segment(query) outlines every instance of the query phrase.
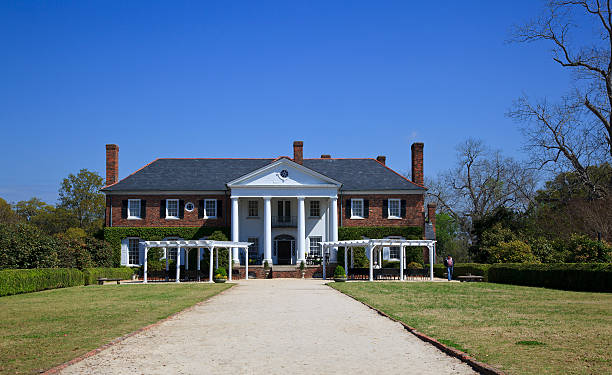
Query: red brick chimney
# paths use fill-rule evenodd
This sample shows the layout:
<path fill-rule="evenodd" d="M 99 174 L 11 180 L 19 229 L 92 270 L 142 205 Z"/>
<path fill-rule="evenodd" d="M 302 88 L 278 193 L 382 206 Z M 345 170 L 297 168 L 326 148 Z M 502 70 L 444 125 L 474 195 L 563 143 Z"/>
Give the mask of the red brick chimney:
<path fill-rule="evenodd" d="M 114 144 L 106 144 L 106 186 L 116 183 L 118 180 L 118 153 L 119 147 Z"/>
<path fill-rule="evenodd" d="M 385 165 L 386 163 L 386 156 L 382 156 L 381 155 L 377 156 L 376 160 L 382 164 Z"/>
<path fill-rule="evenodd" d="M 331 155 L 327 154 L 322 154 L 320 158 L 323 159 L 330 159 L 331 157 Z"/>
<path fill-rule="evenodd" d="M 423 160 L 423 151 L 424 143 L 413 143 L 411 147 L 412 161 L 412 181 L 419 185 L 424 185 Z"/>
<path fill-rule="evenodd" d="M 432 224 L 435 235 L 436 229 L 436 210 L 437 206 L 436 203 L 428 203 L 427 205 L 428 217 L 428 221 Z"/>
<path fill-rule="evenodd" d="M 293 161 L 301 165 L 303 164 L 303 141 L 294 141 L 293 144 L 294 152 L 294 156 Z"/>

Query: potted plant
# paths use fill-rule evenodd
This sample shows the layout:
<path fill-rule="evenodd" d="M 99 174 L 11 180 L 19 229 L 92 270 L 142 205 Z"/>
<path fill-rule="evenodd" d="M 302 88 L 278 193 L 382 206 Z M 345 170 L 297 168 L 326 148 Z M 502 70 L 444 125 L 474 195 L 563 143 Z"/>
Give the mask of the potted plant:
<path fill-rule="evenodd" d="M 333 278 L 335 282 L 344 282 L 347 280 L 347 276 L 343 267 L 339 265 L 335 268 Z"/>
<path fill-rule="evenodd" d="M 301 278 L 304 279 L 305 277 L 305 262 L 302 260 L 299 267 L 301 272 Z"/>
<path fill-rule="evenodd" d="M 270 267 L 268 261 L 266 260 L 263 265 L 264 273 L 264 277 L 266 280 L 269 276 L 270 272 Z"/>
<path fill-rule="evenodd" d="M 216 283 L 225 283 L 227 280 L 227 272 L 225 268 L 224 267 L 220 267 L 215 270 L 213 280 Z"/>

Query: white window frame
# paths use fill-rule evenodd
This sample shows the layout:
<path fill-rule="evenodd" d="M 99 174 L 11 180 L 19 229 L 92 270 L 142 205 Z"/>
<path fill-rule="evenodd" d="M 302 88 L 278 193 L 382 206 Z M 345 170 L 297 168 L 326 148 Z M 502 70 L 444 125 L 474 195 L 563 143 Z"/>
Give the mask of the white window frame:
<path fill-rule="evenodd" d="M 136 237 L 128 237 L 127 240 L 127 266 L 140 266 L 140 238 Z M 134 263 L 130 262 L 131 258 L 130 253 L 130 245 L 132 241 L 136 241 L 137 245 L 137 253 L 136 257 L 138 262 Z"/>
<path fill-rule="evenodd" d="M 205 199 L 204 202 L 204 213 L 203 218 L 207 219 L 216 218 L 217 218 L 217 200 L 215 199 Z M 208 213 L 207 204 L 210 202 L 214 202 L 214 208 L 215 214 L 214 216 L 210 215 L 209 217 Z"/>
<path fill-rule="evenodd" d="M 351 199 L 351 219 L 363 219 L 364 217 L 364 199 L 360 198 L 356 199 Z M 356 202 L 360 202 L 361 204 L 361 215 L 356 215 L 355 204 Z"/>
<path fill-rule="evenodd" d="M 323 251 L 321 243 L 322 241 L 322 236 L 313 236 L 309 237 L 309 255 L 311 256 L 315 255 L 321 257 L 322 255 L 322 251 Z M 319 249 L 313 249 L 313 240 L 317 241 L 318 245 L 314 245 Z"/>
<path fill-rule="evenodd" d="M 250 200 L 248 201 L 247 212 L 247 217 L 251 218 L 255 218 L 259 217 L 259 202 L 256 200 Z M 257 215 L 253 215 L 251 214 L 252 212 L 250 211 L 254 208 L 250 205 L 253 203 L 255 204 L 254 209 Z"/>
<path fill-rule="evenodd" d="M 390 219 L 401 219 L 401 200 L 399 199 L 388 199 L 387 207 L 388 209 L 387 217 Z M 392 215 L 391 207 L 391 203 L 392 201 L 395 202 L 397 202 L 397 211 L 398 215 Z"/>
<path fill-rule="evenodd" d="M 391 248 L 394 247 L 398 248 L 398 251 L 400 252 L 402 251 L 401 246 L 390 246 L 389 248 L 388 246 L 389 252 L 389 261 L 398 261 L 400 260 L 399 255 L 399 253 L 397 258 L 393 258 L 391 255 Z M 388 236 L 390 237 L 386 237 L 386 239 L 393 239 L 404 240 L 404 238 L 400 236 Z"/>
<path fill-rule="evenodd" d="M 166 219 L 178 219 L 180 218 L 180 214 L 179 209 L 180 209 L 179 204 L 179 199 L 166 199 Z M 172 202 L 170 201 L 176 202 L 176 216 L 173 216 L 169 215 L 169 202 Z"/>
<path fill-rule="evenodd" d="M 185 210 L 189 212 L 193 212 L 195 208 L 195 207 L 194 203 L 190 202 L 186 202 L 188 203 L 185 203 Z M 192 208 L 189 208 L 190 207 Z"/>
<path fill-rule="evenodd" d="M 133 220 L 134 219 L 141 219 L 142 217 L 142 207 L 141 200 L 139 199 L 128 199 L 128 208 L 127 206 L 128 212 L 127 219 Z M 137 216 L 131 215 L 131 211 L 132 207 L 137 201 L 138 207 L 138 214 Z"/>
<path fill-rule="evenodd" d="M 309 217 L 314 218 L 322 217 L 321 216 L 321 202 L 318 200 L 311 200 L 309 204 Z M 316 203 L 317 205 L 316 210 L 318 210 L 318 215 L 313 215 L 313 204 Z"/>

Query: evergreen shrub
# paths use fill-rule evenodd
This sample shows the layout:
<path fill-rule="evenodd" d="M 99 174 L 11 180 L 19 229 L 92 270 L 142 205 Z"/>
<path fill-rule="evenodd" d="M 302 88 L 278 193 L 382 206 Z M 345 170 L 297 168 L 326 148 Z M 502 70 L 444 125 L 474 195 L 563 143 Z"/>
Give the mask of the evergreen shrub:
<path fill-rule="evenodd" d="M 82 272 L 77 269 L 41 269 L 14 269 L 0 270 L 0 296 L 4 296 L 25 293 L 40 291 L 50 289 L 76 286 L 84 284 L 84 277 Z"/>

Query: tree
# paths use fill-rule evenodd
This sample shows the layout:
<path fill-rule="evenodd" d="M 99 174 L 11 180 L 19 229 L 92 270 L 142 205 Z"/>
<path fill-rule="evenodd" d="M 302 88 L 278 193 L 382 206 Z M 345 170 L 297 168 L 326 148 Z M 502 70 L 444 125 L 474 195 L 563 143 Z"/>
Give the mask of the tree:
<path fill-rule="evenodd" d="M 13 210 L 11 207 L 11 205 L 7 203 L 4 199 L 0 198 L 0 224 L 14 224 L 18 222 L 20 218 L 19 217 Z"/>
<path fill-rule="evenodd" d="M 15 211 L 18 216 L 27 221 L 31 221 L 31 219 L 40 213 L 43 209 L 47 208 L 48 204 L 36 197 L 32 197 L 29 201 L 21 201 L 17 202 L 14 206 Z"/>
<path fill-rule="evenodd" d="M 469 262 L 468 246 L 468 239 L 466 235 L 460 231 L 460 228 L 452 216 L 447 213 L 440 213 L 436 215 L 436 250 L 440 259 L 446 255 L 451 255 L 456 262 L 460 263 Z"/>
<path fill-rule="evenodd" d="M 437 204 L 440 211 L 448 213 L 460 227 L 461 231 L 465 233 L 471 233 L 473 223 L 482 219 L 500 207 L 506 207 L 511 209 L 524 210 L 530 205 L 535 187 L 535 176 L 532 170 L 523 167 L 520 163 L 509 157 L 504 157 L 501 152 L 488 149 L 480 140 L 469 139 L 457 146 L 457 162 L 455 167 L 441 174 L 430 185 L 429 195 Z"/>
<path fill-rule="evenodd" d="M 573 171 L 592 194 L 599 198 L 603 197 L 608 193 L 590 174 L 587 167 L 612 159 L 612 17 L 610 0 L 578 0 L 572 1 L 550 0 L 542 17 L 514 29 L 513 42 L 547 41 L 553 46 L 553 60 L 562 67 L 571 71 L 575 79 L 571 90 L 557 104 L 543 100 L 534 103 L 526 96 L 519 98 L 509 116 L 525 124 L 523 130 L 527 143 L 525 148 L 530 151 L 536 166 L 541 169 L 551 168 L 554 172 Z M 584 41 L 583 45 L 576 45 L 575 41 Z M 587 41 L 587 35 L 592 36 L 592 40 Z"/>
<path fill-rule="evenodd" d="M 99 191 L 104 185 L 102 177 L 97 172 L 91 172 L 86 169 L 81 169 L 76 176 L 71 174 L 63 180 L 59 191 L 60 207 L 70 210 L 74 215 L 78 222 L 78 226 L 89 231 L 93 231 L 101 226 L 104 215 L 105 207 L 104 195 Z"/>

